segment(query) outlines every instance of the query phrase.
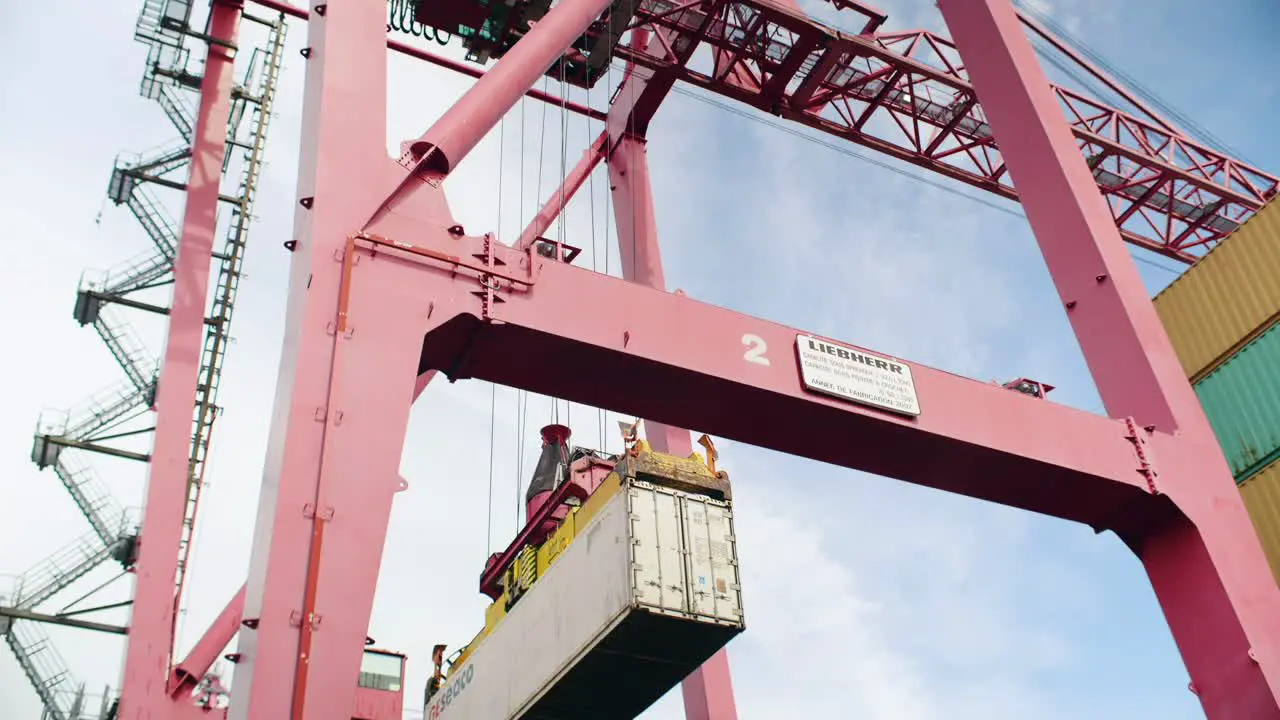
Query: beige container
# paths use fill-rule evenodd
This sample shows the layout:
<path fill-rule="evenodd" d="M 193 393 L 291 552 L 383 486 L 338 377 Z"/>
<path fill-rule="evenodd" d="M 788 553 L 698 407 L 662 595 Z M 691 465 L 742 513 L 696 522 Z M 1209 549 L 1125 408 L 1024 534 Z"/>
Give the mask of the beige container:
<path fill-rule="evenodd" d="M 1154 298 L 1154 304 L 1186 374 L 1194 383 L 1280 319 L 1280 202 L 1273 200 L 1163 291 Z"/>
<path fill-rule="evenodd" d="M 1280 461 L 1276 461 L 1244 482 L 1240 487 L 1245 505 L 1257 532 L 1273 573 L 1280 583 Z"/>
<path fill-rule="evenodd" d="M 424 712 L 426 720 L 603 720 L 635 718 L 744 630 L 737 548 L 730 502 L 629 479 L 513 607 L 505 618 L 460 667 L 451 668 L 448 679 Z"/>

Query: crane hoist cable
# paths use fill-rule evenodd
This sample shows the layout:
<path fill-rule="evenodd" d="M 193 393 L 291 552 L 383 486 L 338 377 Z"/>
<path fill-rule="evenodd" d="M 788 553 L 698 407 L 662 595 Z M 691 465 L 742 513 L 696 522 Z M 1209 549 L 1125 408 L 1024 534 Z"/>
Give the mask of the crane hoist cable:
<path fill-rule="evenodd" d="M 521 526 L 520 517 L 522 502 L 522 476 L 527 397 L 525 391 L 516 388 L 516 415 L 517 439 L 514 492 L 515 507 L 513 531 L 518 533 Z M 528 126 L 527 109 L 528 97 L 523 95 L 520 100 L 520 133 L 519 148 L 517 214 L 518 226 L 523 227 L 525 223 L 525 160 L 527 153 L 527 138 Z"/>
<path fill-rule="evenodd" d="M 747 110 L 676 84 L 671 91 L 726 112 L 791 135 L 834 152 L 866 163 L 960 198 L 979 204 L 1012 217 L 1025 218 L 1025 214 L 1020 205 L 1006 206 L 979 196 L 970 194 L 944 180 L 936 179 L 903 166 L 857 151 L 846 144 L 815 135 L 804 129 L 773 120 L 769 117 L 756 114 L 754 110 Z M 1175 275 L 1181 274 L 1183 270 L 1166 266 L 1135 250 L 1130 253 L 1135 261 Z"/>
<path fill-rule="evenodd" d="M 593 272 L 599 273 L 600 258 L 599 247 L 597 243 L 596 192 L 595 178 L 599 170 L 598 166 L 588 176 L 588 191 L 590 200 L 589 205 L 591 253 L 591 264 Z M 599 438 L 598 446 L 601 451 L 605 452 L 605 435 L 604 431 L 605 419 L 605 411 L 601 408 L 597 408 L 597 427 Z M 591 135 L 591 128 L 589 123 L 583 123 L 584 135 L 588 145 L 592 142 Z M 591 106 L 592 87 L 588 86 L 587 91 L 586 105 Z"/>
<path fill-rule="evenodd" d="M 567 178 L 567 157 L 568 125 L 567 96 L 570 88 L 566 82 L 565 73 L 566 64 L 562 62 L 560 66 L 561 127 L 560 148 L 560 183 L 558 193 L 558 237 L 562 246 L 565 242 L 568 232 L 568 220 L 565 210 L 566 200 L 564 191 Z M 565 424 L 572 427 L 571 412 L 572 401 L 565 400 Z M 558 422 L 559 398 L 553 398 Z"/>
<path fill-rule="evenodd" d="M 492 550 L 492 532 L 494 505 L 493 495 L 495 468 L 496 392 L 496 384 L 490 382 L 491 395 L 490 412 L 488 481 L 486 504 L 486 559 Z M 502 237 L 503 196 L 505 160 L 505 113 L 499 124 L 499 159 L 498 168 L 497 215 L 495 234 L 500 242 Z"/>

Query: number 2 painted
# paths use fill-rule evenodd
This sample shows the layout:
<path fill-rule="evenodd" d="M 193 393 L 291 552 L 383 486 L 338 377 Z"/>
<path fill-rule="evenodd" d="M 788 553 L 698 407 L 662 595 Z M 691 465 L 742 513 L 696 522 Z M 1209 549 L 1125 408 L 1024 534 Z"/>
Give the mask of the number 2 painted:
<path fill-rule="evenodd" d="M 747 362 L 766 366 L 770 366 L 770 362 L 765 354 L 767 351 L 767 345 L 764 339 L 754 334 L 744 334 L 741 339 L 742 344 L 747 348 L 742 358 Z"/>

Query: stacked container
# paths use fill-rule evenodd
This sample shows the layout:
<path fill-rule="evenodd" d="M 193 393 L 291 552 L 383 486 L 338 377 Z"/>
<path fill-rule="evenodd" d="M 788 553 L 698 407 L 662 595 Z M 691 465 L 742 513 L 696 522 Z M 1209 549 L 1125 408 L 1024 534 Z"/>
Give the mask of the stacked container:
<path fill-rule="evenodd" d="M 1181 363 L 1196 392 L 1226 456 L 1276 576 L 1280 580 L 1280 202 L 1272 201 L 1153 299 L 1155 306 Z"/>

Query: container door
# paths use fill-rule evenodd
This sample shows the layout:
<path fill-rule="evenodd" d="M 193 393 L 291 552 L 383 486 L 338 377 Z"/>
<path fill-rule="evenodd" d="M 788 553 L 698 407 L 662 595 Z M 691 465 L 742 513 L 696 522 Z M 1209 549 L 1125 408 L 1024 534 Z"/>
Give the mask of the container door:
<path fill-rule="evenodd" d="M 682 614 L 687 612 L 685 564 L 682 553 L 682 541 L 681 514 L 678 499 L 670 493 L 638 483 L 627 490 L 630 503 L 634 565 L 633 570 L 637 602 L 661 610 Z"/>
<path fill-rule="evenodd" d="M 686 496 L 681 501 L 685 526 L 691 612 L 704 618 L 733 623 L 741 622 L 741 606 L 736 547 L 733 531 L 731 510 L 722 503 L 701 496 Z"/>

